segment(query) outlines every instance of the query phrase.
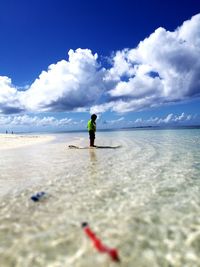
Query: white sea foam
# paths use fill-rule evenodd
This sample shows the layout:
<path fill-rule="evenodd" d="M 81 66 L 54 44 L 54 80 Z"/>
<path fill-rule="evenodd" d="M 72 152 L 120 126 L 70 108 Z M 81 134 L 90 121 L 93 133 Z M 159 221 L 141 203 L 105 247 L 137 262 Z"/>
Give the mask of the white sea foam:
<path fill-rule="evenodd" d="M 200 130 L 146 130 L 142 131 L 98 132 L 96 143 L 102 146 L 121 145 L 120 149 L 98 149 L 72 150 L 67 148 L 69 144 L 84 146 L 88 144 L 88 137 L 86 133 L 56 135 L 56 141 L 28 147 L 23 147 L 13 150 L 4 150 L 0 155 L 1 172 L 0 177 L 0 251 L 1 265 L 6 267 L 17 266 L 23 267 L 42 266 L 52 267 L 69 266 L 89 267 L 98 266 L 114 266 L 108 257 L 95 251 L 90 242 L 85 236 L 80 226 L 82 221 L 88 221 L 95 232 L 109 246 L 118 248 L 121 259 L 121 266 L 145 266 L 174 266 L 199 266 L 200 232 L 200 221 L 199 217 L 200 209 Z M 48 192 L 48 197 L 36 204 L 30 200 L 31 195 L 40 191 Z"/>

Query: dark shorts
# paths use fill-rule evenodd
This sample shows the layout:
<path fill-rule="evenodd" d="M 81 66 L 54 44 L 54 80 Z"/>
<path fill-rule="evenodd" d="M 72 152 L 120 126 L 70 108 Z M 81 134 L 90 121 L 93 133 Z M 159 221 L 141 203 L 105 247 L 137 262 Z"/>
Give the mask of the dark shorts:
<path fill-rule="evenodd" d="M 89 138 L 93 140 L 94 138 L 95 140 L 95 132 L 93 131 L 89 131 Z"/>

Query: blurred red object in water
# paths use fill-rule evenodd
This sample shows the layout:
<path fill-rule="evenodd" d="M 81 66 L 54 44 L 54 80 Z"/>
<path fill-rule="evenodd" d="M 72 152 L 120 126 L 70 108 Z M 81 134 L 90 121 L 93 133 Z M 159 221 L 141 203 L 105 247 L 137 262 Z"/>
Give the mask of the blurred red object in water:
<path fill-rule="evenodd" d="M 102 242 L 90 228 L 87 222 L 83 222 L 85 223 L 82 223 L 82 226 L 86 235 L 90 238 L 93 243 L 94 247 L 100 252 L 102 253 L 106 253 L 110 256 L 112 260 L 118 262 L 120 261 L 117 249 L 113 248 L 110 248 L 103 244 Z"/>

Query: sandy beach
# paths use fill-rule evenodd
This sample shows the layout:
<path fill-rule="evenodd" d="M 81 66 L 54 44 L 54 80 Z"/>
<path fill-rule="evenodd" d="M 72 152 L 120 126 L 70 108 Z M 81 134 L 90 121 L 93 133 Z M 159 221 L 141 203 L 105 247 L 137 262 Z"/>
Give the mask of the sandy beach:
<path fill-rule="evenodd" d="M 30 146 L 35 144 L 44 143 L 51 141 L 55 138 L 55 137 L 48 135 L 29 135 L 7 134 L 0 134 L 0 150 L 14 149 L 26 146 Z"/>

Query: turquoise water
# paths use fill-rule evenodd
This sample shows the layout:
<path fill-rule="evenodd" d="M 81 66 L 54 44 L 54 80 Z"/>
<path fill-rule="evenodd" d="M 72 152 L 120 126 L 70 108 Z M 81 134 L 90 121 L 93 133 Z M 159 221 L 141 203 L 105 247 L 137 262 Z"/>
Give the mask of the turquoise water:
<path fill-rule="evenodd" d="M 1 266 L 6 267 L 16 266 L 21 267 L 52 267 L 77 266 L 81 267 L 104 266 L 118 266 L 108 256 L 97 252 L 92 246 L 91 242 L 85 236 L 80 226 L 82 221 L 88 221 L 91 227 L 106 245 L 118 248 L 121 261 L 119 266 L 142 267 L 152 266 L 165 267 L 194 267 L 199 266 L 200 235 L 200 129 L 192 129 L 188 130 L 149 130 L 106 132 L 97 133 L 96 145 L 121 145 L 120 149 L 93 149 L 76 150 L 68 149 L 69 144 L 84 146 L 88 143 L 87 133 L 56 134 L 56 140 L 50 143 L 0 152 L 0 252 Z M 35 203 L 30 200 L 30 196 L 39 191 L 47 191 L 47 197 L 39 203 Z"/>

